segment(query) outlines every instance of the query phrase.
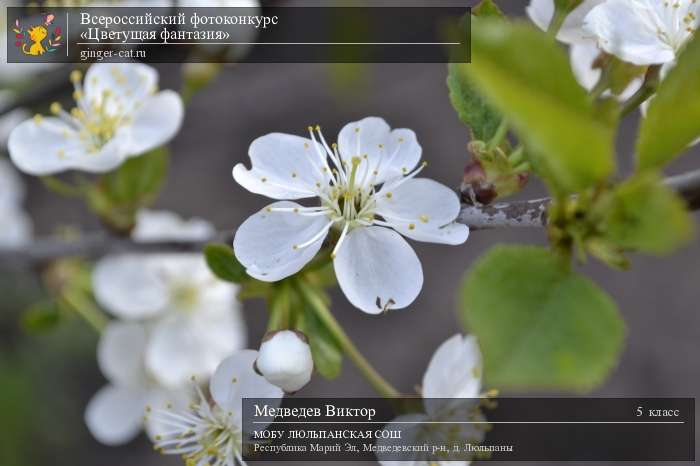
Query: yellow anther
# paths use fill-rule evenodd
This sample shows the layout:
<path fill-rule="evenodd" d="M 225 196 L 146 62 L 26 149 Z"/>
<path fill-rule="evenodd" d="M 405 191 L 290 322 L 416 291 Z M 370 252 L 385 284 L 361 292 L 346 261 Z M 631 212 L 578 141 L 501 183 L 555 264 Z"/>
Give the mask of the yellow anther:
<path fill-rule="evenodd" d="M 358 166 L 361 162 L 363 160 L 359 157 L 352 157 L 351 161 L 353 166 Z"/>
<path fill-rule="evenodd" d="M 293 250 L 298 250 L 298 245 L 293 245 Z"/>
<path fill-rule="evenodd" d="M 378 145 L 379 149 L 383 149 L 384 147 L 384 145 L 382 144 L 380 144 Z"/>
<path fill-rule="evenodd" d="M 354 131 L 356 132 L 354 133 L 358 133 L 360 132 L 360 128 L 358 127 L 356 127 Z"/>
<path fill-rule="evenodd" d="M 43 120 L 43 116 L 39 114 L 36 114 L 33 118 L 35 124 L 40 124 Z"/>
<path fill-rule="evenodd" d="M 334 150 L 338 148 L 337 142 L 336 144 L 335 142 L 331 144 L 332 149 L 334 149 Z"/>
<path fill-rule="evenodd" d="M 232 380 L 232 384 L 238 383 L 236 382 L 238 381 L 236 377 L 233 377 Z"/>
<path fill-rule="evenodd" d="M 308 131 L 313 131 L 313 126 L 309 126 L 307 127 Z"/>
<path fill-rule="evenodd" d="M 82 99 L 83 95 L 83 93 L 79 90 L 75 90 L 72 95 L 75 101 Z"/>
<path fill-rule="evenodd" d="M 410 230 L 414 230 L 416 227 L 416 225 L 412 223 L 408 225 L 408 229 Z"/>
<path fill-rule="evenodd" d="M 308 143 L 304 143 L 304 147 L 305 149 L 309 149 L 309 147 L 310 147 Z"/>
<path fill-rule="evenodd" d="M 74 83 L 79 83 L 82 79 L 82 72 L 79 70 L 72 70 L 70 74 L 70 81 Z"/>
<path fill-rule="evenodd" d="M 50 106 L 50 112 L 55 115 L 59 114 L 61 112 L 62 108 L 61 104 L 57 102 L 53 102 Z"/>
<path fill-rule="evenodd" d="M 295 213 L 299 213 L 299 209 L 298 208 L 294 208 L 293 211 Z"/>
<path fill-rule="evenodd" d="M 391 199 L 393 197 L 393 193 L 391 192 L 387 192 L 385 196 L 387 197 L 385 198 Z"/>
<path fill-rule="evenodd" d="M 297 176 L 298 175 L 294 172 L 291 174 L 292 178 L 296 178 Z"/>
<path fill-rule="evenodd" d="M 420 215 L 419 218 L 422 223 L 428 223 L 429 219 L 429 216 L 425 215 Z"/>
<path fill-rule="evenodd" d="M 266 177 L 262 177 L 261 180 L 263 183 L 267 182 L 267 178 Z"/>
<path fill-rule="evenodd" d="M 321 129 L 320 125 L 316 125 L 315 129 L 317 130 L 315 131 L 321 131 Z"/>

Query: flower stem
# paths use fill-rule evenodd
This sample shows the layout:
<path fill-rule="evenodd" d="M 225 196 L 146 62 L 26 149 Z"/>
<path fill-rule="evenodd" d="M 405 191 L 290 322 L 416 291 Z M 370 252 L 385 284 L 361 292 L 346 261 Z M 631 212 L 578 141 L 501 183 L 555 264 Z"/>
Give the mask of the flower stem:
<path fill-rule="evenodd" d="M 387 398 L 396 398 L 400 396 L 400 393 L 376 371 L 366 358 L 362 355 L 330 311 L 321 296 L 308 287 L 300 284 L 298 288 L 303 297 L 313 309 L 317 316 L 332 334 L 348 357 L 350 358 L 365 378 L 380 395 Z"/>
<path fill-rule="evenodd" d="M 74 292 L 65 292 L 61 297 L 64 303 L 70 307 L 86 321 L 98 334 L 102 333 L 108 322 L 108 320 L 102 312 L 93 304 L 78 293 Z"/>

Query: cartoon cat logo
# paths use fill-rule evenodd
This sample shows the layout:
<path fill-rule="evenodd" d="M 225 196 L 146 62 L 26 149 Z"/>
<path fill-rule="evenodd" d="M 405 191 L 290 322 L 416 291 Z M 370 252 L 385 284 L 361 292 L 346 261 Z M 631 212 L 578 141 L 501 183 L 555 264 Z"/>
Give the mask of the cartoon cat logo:
<path fill-rule="evenodd" d="M 49 32 L 51 25 L 55 19 L 55 14 L 45 14 L 43 23 L 38 25 L 34 25 L 24 30 L 21 28 L 19 19 L 16 18 L 14 31 L 16 40 L 15 44 L 25 55 L 34 56 L 40 56 L 47 52 L 55 52 L 62 44 L 61 28 L 58 26 L 54 27 L 49 38 Z M 44 40 L 47 40 L 47 46 L 44 46 Z"/>

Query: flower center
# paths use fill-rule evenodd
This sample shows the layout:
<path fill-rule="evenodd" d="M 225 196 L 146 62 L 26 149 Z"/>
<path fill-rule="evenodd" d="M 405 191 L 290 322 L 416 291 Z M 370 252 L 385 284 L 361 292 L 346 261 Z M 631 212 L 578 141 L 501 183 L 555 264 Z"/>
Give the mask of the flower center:
<path fill-rule="evenodd" d="M 188 283 L 175 283 L 171 289 L 171 301 L 175 308 L 182 310 L 186 312 L 191 312 L 195 310 L 199 301 L 199 290 L 194 284 Z"/>
<path fill-rule="evenodd" d="M 70 78 L 74 86 L 73 98 L 76 104 L 69 112 L 65 111 L 58 102 L 51 103 L 50 112 L 59 117 L 76 131 L 81 146 L 89 153 L 97 153 L 113 138 L 120 127 L 129 123 L 131 119 L 119 98 L 115 97 L 109 89 L 104 89 L 99 99 L 94 97 L 89 101 L 84 95 L 81 83 L 82 73 L 76 70 L 72 72 Z M 115 78 L 117 82 L 127 79 L 115 68 Z M 63 137 L 70 138 L 75 136 L 69 132 L 65 132 Z M 58 153 L 59 156 L 70 155 Z"/>
<path fill-rule="evenodd" d="M 664 10 L 664 15 L 661 19 L 661 23 L 655 25 L 659 39 L 668 44 L 675 52 L 679 52 L 680 50 L 695 32 L 697 25 L 697 11 L 698 7 L 697 0 L 667 0 L 663 2 Z"/>
<path fill-rule="evenodd" d="M 242 445 L 242 431 L 231 420 L 233 413 L 224 411 L 217 406 L 210 406 L 198 386 L 199 404 L 193 404 L 187 413 L 178 413 L 170 410 L 158 411 L 156 414 L 157 420 L 167 427 L 168 433 L 155 436 L 155 449 L 164 454 L 177 454 L 182 456 L 187 466 L 196 466 L 200 465 L 219 466 L 234 464 L 234 459 L 239 458 Z"/>
<path fill-rule="evenodd" d="M 322 205 L 315 207 L 269 207 L 268 212 L 291 212 L 305 216 L 324 216 L 329 219 L 319 232 L 303 243 L 292 245 L 295 250 L 309 246 L 324 238 L 330 229 L 334 228 L 340 231 L 340 236 L 331 254 L 334 259 L 347 234 L 354 228 L 376 225 L 391 226 L 385 220 L 377 216 L 377 193 L 381 185 L 388 198 L 392 198 L 392 190 L 418 174 L 428 164 L 424 162 L 410 174 L 407 168 L 403 168 L 399 175 L 387 181 L 383 175 L 391 169 L 392 163 L 399 151 L 403 139 L 399 139 L 398 143 L 391 153 L 387 153 L 384 144 L 378 144 L 379 153 L 375 160 L 371 159 L 368 154 L 362 154 L 360 127 L 355 128 L 357 149 L 352 157 L 343 159 L 336 143 L 329 145 L 323 135 L 319 126 L 308 128 L 313 144 L 314 150 L 306 143 L 305 148 L 313 166 L 320 167 L 314 175 L 322 179 L 316 182 L 317 193 Z M 292 172 L 292 179 L 299 175 Z M 262 182 L 268 182 L 265 177 Z"/>

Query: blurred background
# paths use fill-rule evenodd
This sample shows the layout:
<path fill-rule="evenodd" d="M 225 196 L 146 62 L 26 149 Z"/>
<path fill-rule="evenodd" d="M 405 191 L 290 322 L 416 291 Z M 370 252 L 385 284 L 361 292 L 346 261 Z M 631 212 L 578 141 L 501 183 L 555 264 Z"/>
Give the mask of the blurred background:
<path fill-rule="evenodd" d="M 232 230 L 268 201 L 248 192 L 232 181 L 231 168 L 238 162 L 248 163 L 247 148 L 254 138 L 273 131 L 304 135 L 308 124 L 321 124 L 329 140 L 347 123 L 367 116 L 382 116 L 393 127 L 409 127 L 417 133 L 424 159 L 430 162 L 425 175 L 457 189 L 467 157 L 468 133 L 449 104 L 445 64 L 335 64 L 243 64 L 224 67 L 217 79 L 195 95 L 189 103 L 182 129 L 171 144 L 171 171 L 155 208 L 172 210 L 185 217 L 198 216 L 213 222 L 219 230 Z M 182 464 L 179 458 L 158 456 L 144 436 L 120 449 L 101 446 L 90 436 L 82 420 L 87 401 L 104 382 L 95 362 L 96 333 L 76 317 L 47 332 L 27 331 L 21 324 L 24 310 L 42 296 L 35 269 L 4 268 L 0 262 L 0 462 L 1 466 L 70 465 L 159 465 Z M 686 248 L 664 259 L 634 256 L 632 270 L 619 273 L 593 262 L 582 269 L 617 300 L 629 330 L 619 366 L 592 396 L 695 397 L 700 391 L 700 366 L 696 358 L 700 351 L 700 245 L 696 240 Z M 426 284 L 412 307 L 373 318 L 352 307 L 340 292 L 334 292 L 332 310 L 361 350 L 386 378 L 404 392 L 413 392 L 438 344 L 463 330 L 456 317 L 456 293 L 466 269 L 491 246 L 502 243 L 546 244 L 544 230 L 511 230 L 475 231 L 464 246 L 450 247 L 412 243 L 423 263 Z M 92 231 L 102 228 L 81 202 L 63 198 L 47 191 L 38 179 L 23 177 L 29 189 L 25 206 L 33 218 L 36 236 L 50 235 L 66 225 Z M 373 392 L 350 363 L 345 360 L 342 376 L 331 382 L 317 376 L 302 394 L 309 397 L 372 396 Z M 257 347 L 266 327 L 265 303 L 250 300 L 245 307 L 250 347 Z M 619 142 L 619 163 L 623 174 L 631 165 L 638 115 L 632 115 L 623 122 Z M 162 88 L 181 89 L 181 65 L 158 65 Z M 672 165 L 669 174 L 700 166 L 698 149 Z M 544 186 L 533 180 L 517 198 L 533 198 L 545 195 Z M 504 2 L 510 14 L 521 15 L 527 2 Z M 67 80 L 68 68 L 50 72 L 64 74 Z"/>

